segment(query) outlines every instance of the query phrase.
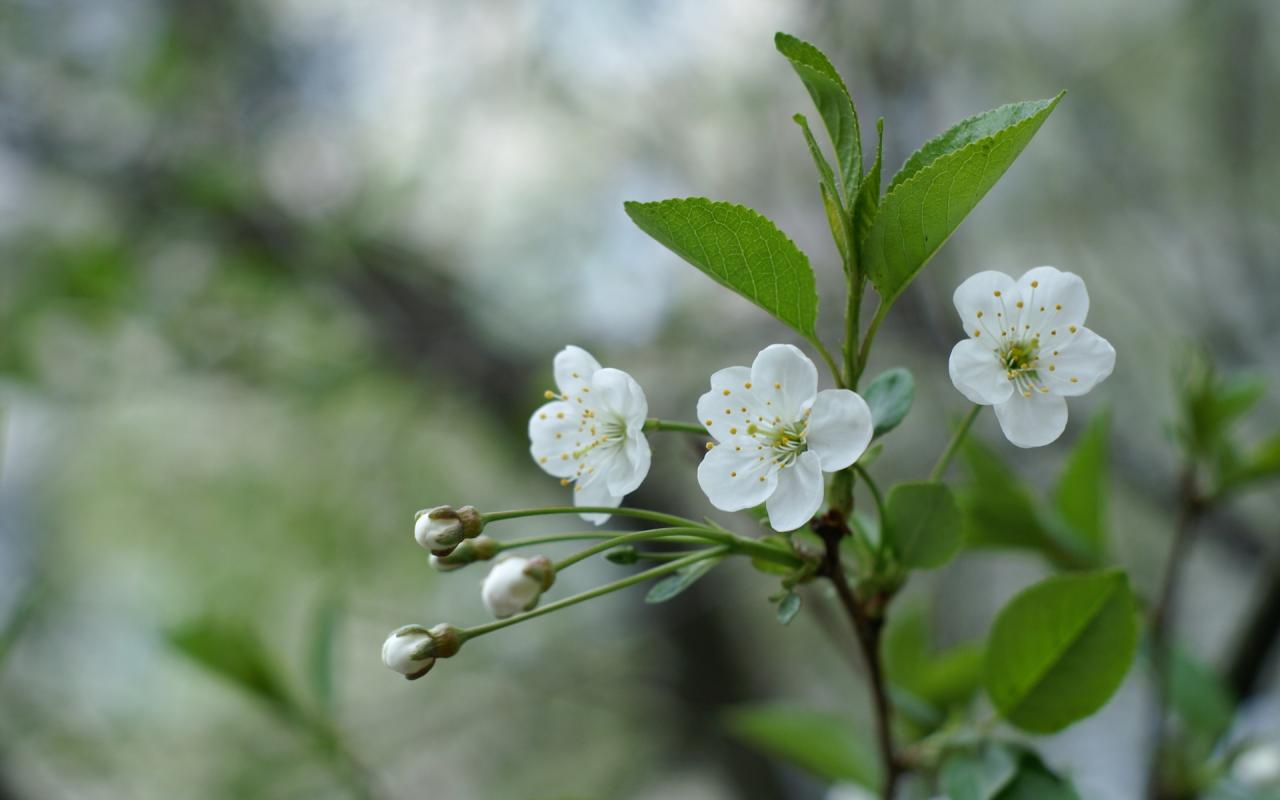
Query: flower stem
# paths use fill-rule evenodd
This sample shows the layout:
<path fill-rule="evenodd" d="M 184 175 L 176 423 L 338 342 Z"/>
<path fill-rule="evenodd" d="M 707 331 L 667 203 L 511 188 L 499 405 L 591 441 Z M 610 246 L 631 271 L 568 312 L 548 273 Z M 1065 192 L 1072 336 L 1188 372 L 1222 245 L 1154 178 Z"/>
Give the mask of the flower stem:
<path fill-rule="evenodd" d="M 587 591 L 560 600 L 511 617 L 471 628 L 460 629 L 457 634 L 465 641 L 565 608 L 671 573 L 691 564 L 710 558 L 721 556 L 730 550 L 729 546 L 722 545 L 693 553 L 686 556 Z"/>
<path fill-rule="evenodd" d="M 555 506 L 541 508 L 508 510 L 504 511 L 483 513 L 481 517 L 485 523 L 528 517 L 565 514 L 598 513 L 613 514 L 652 521 L 675 527 L 701 527 L 696 521 L 674 515 L 642 509 L 623 507 L 591 506 Z"/>
<path fill-rule="evenodd" d="M 647 418 L 644 425 L 644 430 L 649 431 L 667 431 L 682 432 L 705 436 L 709 436 L 708 431 L 700 424 L 658 419 L 659 418 Z"/>
<path fill-rule="evenodd" d="M 600 541 L 615 538 L 618 534 L 614 531 L 599 531 L 595 532 L 577 532 L 552 534 L 508 540 L 496 540 L 497 552 L 501 552 L 507 550 L 553 543 L 575 541 Z M 707 540 L 692 536 L 671 536 L 670 540 L 685 543 L 699 543 Z"/>
<path fill-rule="evenodd" d="M 695 527 L 675 527 L 655 529 L 619 535 L 585 549 L 555 564 L 557 571 L 598 553 L 606 551 L 616 546 L 632 542 L 681 536 L 728 547 L 733 552 L 794 568 L 803 565 L 801 559 L 789 552 L 725 531 L 699 526 Z"/>
<path fill-rule="evenodd" d="M 663 539 L 682 534 L 701 534 L 706 530 L 702 528 L 658 528 L 614 536 L 571 555 L 554 564 L 556 574 L 569 567 L 594 555 L 604 552 L 620 545 L 636 542 Z"/>
<path fill-rule="evenodd" d="M 886 515 L 883 497 L 877 485 L 865 468 L 855 462 L 853 468 L 856 473 L 861 476 L 871 493 L 874 501 L 877 508 L 877 512 L 883 527 Z"/>
<path fill-rule="evenodd" d="M 819 338 L 813 336 L 809 340 L 818 352 L 832 374 L 835 383 L 838 388 L 843 388 L 845 384 L 844 378 L 840 369 L 829 351 Z"/>
<path fill-rule="evenodd" d="M 851 379 L 851 385 L 856 385 L 867 364 L 871 347 L 881 323 L 891 307 L 882 298 L 877 306 L 875 313 L 863 339 L 859 351 L 857 367 Z"/>
<path fill-rule="evenodd" d="M 930 472 L 928 480 L 935 481 L 940 479 L 953 458 L 963 440 L 983 406 L 975 405 L 973 407 L 962 421 L 960 427 L 956 430 L 947 446 Z"/>

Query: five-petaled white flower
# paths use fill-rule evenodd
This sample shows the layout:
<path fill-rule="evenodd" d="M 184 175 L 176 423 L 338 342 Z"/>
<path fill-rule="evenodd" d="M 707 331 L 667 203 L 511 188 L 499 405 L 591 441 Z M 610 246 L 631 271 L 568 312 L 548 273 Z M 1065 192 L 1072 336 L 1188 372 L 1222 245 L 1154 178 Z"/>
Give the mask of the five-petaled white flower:
<path fill-rule="evenodd" d="M 554 375 L 558 392 L 547 392 L 550 401 L 535 412 L 529 421 L 530 452 L 543 470 L 569 484 L 574 483 L 575 505 L 618 507 L 625 495 L 635 490 L 645 478 L 650 466 L 651 451 L 643 432 L 648 411 L 647 400 L 639 384 L 625 372 L 601 366 L 588 352 L 576 346 L 568 346 L 554 357 Z M 582 518 L 598 526 L 611 516 L 604 513 L 583 513 Z"/>
<path fill-rule="evenodd" d="M 698 418 L 717 441 L 698 468 L 698 482 L 714 507 L 731 512 L 765 503 L 772 528 L 787 532 L 806 524 L 820 508 L 824 493 L 823 473 L 846 468 L 860 457 L 873 437 L 871 410 L 860 396 L 846 389 L 818 390 L 818 372 L 813 362 L 794 346 L 774 344 L 759 352 L 751 367 L 737 366 L 720 370 L 710 377 L 711 389 L 697 403 Z"/>
<path fill-rule="evenodd" d="M 1089 309 L 1088 293 L 1081 277 L 1046 266 L 1031 269 L 1015 282 L 1010 276 L 994 271 L 977 272 L 955 290 L 954 303 L 969 338 L 958 343 L 950 354 L 949 373 L 956 388 L 975 404 L 993 405 L 1002 430 L 1012 444 L 1025 448 L 1043 446 L 1056 440 L 1065 428 L 1068 414 L 1065 397 L 1083 395 L 1112 373 L 1115 361 L 1114 347 L 1083 325 Z"/>

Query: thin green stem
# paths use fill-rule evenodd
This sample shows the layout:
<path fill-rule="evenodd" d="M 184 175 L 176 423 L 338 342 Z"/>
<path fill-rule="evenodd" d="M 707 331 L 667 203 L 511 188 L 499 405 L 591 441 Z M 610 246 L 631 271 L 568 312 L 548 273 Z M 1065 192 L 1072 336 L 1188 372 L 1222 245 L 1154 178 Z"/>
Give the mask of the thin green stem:
<path fill-rule="evenodd" d="M 577 506 L 555 506 L 542 508 L 507 510 L 480 514 L 485 523 L 528 517 L 565 514 L 602 513 L 648 520 L 676 527 L 702 527 L 696 521 L 674 515 L 642 509 L 623 507 Z"/>
<path fill-rule="evenodd" d="M 578 541 L 600 541 L 614 538 L 618 535 L 616 531 L 598 531 L 596 532 L 577 532 L 552 534 L 508 540 L 495 540 L 497 552 L 513 549 L 561 542 Z M 682 543 L 700 543 L 708 540 L 695 536 L 681 537 L 672 536 L 671 540 L 678 541 Z"/>
<path fill-rule="evenodd" d="M 829 369 L 835 383 L 838 388 L 844 388 L 845 382 L 842 373 L 839 367 L 829 351 L 819 338 L 815 336 L 809 339 Z"/>
<path fill-rule="evenodd" d="M 984 406 L 974 405 L 952 437 L 950 441 L 931 471 L 928 480 L 935 481 L 940 479 L 954 456 L 972 424 Z"/>
<path fill-rule="evenodd" d="M 644 430 L 649 431 L 668 431 L 689 433 L 704 436 L 708 436 L 709 434 L 705 427 L 700 424 L 658 419 L 656 418 L 648 418 L 644 425 Z"/>
<path fill-rule="evenodd" d="M 860 317 L 865 280 L 851 259 L 846 268 L 845 344 L 844 349 L 846 385 L 856 391 L 860 371 L 858 367 L 859 339 L 861 326 Z"/>
<path fill-rule="evenodd" d="M 586 548 L 555 563 L 554 568 L 557 573 L 577 563 L 597 554 L 604 552 L 618 546 L 634 542 L 647 541 L 658 539 L 665 539 L 671 536 L 689 533 L 700 534 L 706 530 L 702 528 L 659 528 L 613 536 L 606 540 Z"/>
<path fill-rule="evenodd" d="M 882 494 L 876 483 L 864 467 L 855 462 L 853 466 L 854 471 L 862 477 L 873 497 L 882 526 L 886 517 L 885 507 Z"/>
<path fill-rule="evenodd" d="M 866 367 L 872 345 L 881 323 L 891 307 L 882 298 L 877 306 L 876 311 L 862 341 L 859 353 L 857 367 L 852 378 L 851 383 L 855 385 Z"/>
<path fill-rule="evenodd" d="M 729 552 L 730 548 L 722 545 L 697 552 L 621 579 L 505 619 L 474 627 L 458 630 L 460 638 L 465 641 L 547 614 L 659 577 L 675 572 L 684 567 L 709 558 L 717 557 Z"/>

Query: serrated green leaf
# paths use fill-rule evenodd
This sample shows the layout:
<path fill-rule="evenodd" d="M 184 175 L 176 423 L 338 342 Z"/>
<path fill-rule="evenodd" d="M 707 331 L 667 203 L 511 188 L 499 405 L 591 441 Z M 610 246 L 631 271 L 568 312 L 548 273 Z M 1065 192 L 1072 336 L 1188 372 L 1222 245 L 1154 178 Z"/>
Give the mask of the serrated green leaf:
<path fill-rule="evenodd" d="M 818 309 L 818 301 L 813 273 L 806 255 L 768 219 L 747 207 L 699 198 L 686 198 L 647 203 L 627 202 L 624 206 L 627 214 L 646 233 L 718 282 L 742 295 L 809 338 L 813 339 Z"/>
<path fill-rule="evenodd" d="M 722 561 L 724 557 L 710 557 L 690 564 L 663 578 L 655 583 L 645 597 L 645 603 L 655 604 L 669 601 L 686 590 L 709 572 Z"/>
<path fill-rule="evenodd" d="M 987 743 L 973 749 L 954 752 L 943 762 L 939 775 L 939 785 L 948 800 L 992 800 L 1013 781 L 1018 771 L 1018 757 L 1011 747 L 997 743 Z"/>
<path fill-rule="evenodd" d="M 913 482 L 895 485 L 890 491 L 886 503 L 886 519 L 885 528 L 886 542 L 904 567 L 926 569 L 938 567 L 950 560 L 962 543 L 962 517 L 954 495 L 945 484 L 934 482 Z"/>
<path fill-rule="evenodd" d="M 899 425 L 909 411 L 913 401 L 915 388 L 914 379 L 910 372 L 904 368 L 893 368 L 880 374 L 860 392 L 871 410 L 875 437 L 879 437 Z"/>
<path fill-rule="evenodd" d="M 727 715 L 726 722 L 730 731 L 739 738 L 758 749 L 791 762 L 814 775 L 829 781 L 847 781 L 870 787 L 878 786 L 880 779 L 879 766 L 869 742 L 860 735 L 858 726 L 848 720 L 826 713 L 775 705 L 735 709 Z"/>
<path fill-rule="evenodd" d="M 853 204 L 852 214 L 853 224 L 853 241 L 856 252 L 861 252 L 878 210 L 881 192 L 884 120 L 882 116 L 877 121 L 877 141 L 875 158 L 871 168 L 861 183 L 858 194 Z"/>
<path fill-rule="evenodd" d="M 286 686 L 283 676 L 268 654 L 258 636 L 249 628 L 241 624 L 211 619 L 197 619 L 170 630 L 165 636 L 170 646 L 202 667 L 249 694 L 265 702 L 279 711 L 289 713 L 296 711 L 296 705 Z"/>
<path fill-rule="evenodd" d="M 1124 573 L 1117 571 L 1055 576 L 1022 591 L 998 614 L 987 645 L 984 681 L 993 705 L 1011 723 L 1031 733 L 1053 733 L 1100 709 L 1120 685 L 1134 657 L 1138 636 L 1135 605 Z"/>
<path fill-rule="evenodd" d="M 978 138 L 945 134 L 916 155 L 894 179 L 883 198 L 859 259 L 885 304 L 893 302 L 1024 149 L 1060 99 L 1061 95 L 1048 100 L 1013 105 L 1014 114 L 1002 114 L 1000 109 L 988 113 L 993 121 L 1005 126 L 992 131 L 981 125 L 972 131 L 984 133 Z M 945 150 L 950 143 L 960 145 L 955 149 Z"/>
<path fill-rule="evenodd" d="M 802 603 L 801 598 L 796 592 L 788 592 L 778 604 L 777 611 L 777 617 L 779 622 L 784 625 L 788 625 L 800 611 Z"/>
<path fill-rule="evenodd" d="M 843 185 L 845 198 L 851 199 L 856 196 L 862 175 L 862 161 L 860 131 L 855 106 L 844 82 L 827 57 L 814 45 L 784 33 L 775 35 L 775 47 L 790 63 L 809 93 L 822 118 L 834 145 Z"/>
<path fill-rule="evenodd" d="M 1094 560 L 1100 561 L 1106 546 L 1106 494 L 1108 482 L 1108 468 L 1107 445 L 1109 429 L 1108 417 L 1101 413 L 1092 420 L 1070 454 L 1053 494 L 1053 501 L 1057 514 L 1066 523 Z"/>

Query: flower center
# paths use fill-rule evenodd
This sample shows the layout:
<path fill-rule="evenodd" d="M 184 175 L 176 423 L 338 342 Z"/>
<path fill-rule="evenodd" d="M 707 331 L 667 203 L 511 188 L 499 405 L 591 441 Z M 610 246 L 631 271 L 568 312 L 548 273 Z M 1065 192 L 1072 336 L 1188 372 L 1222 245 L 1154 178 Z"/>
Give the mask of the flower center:
<path fill-rule="evenodd" d="M 1030 397 L 1034 391 L 1045 392 L 1038 371 L 1040 359 L 1039 352 L 1040 343 L 1038 337 L 1024 340 L 1016 340 L 1002 346 L 996 354 L 1005 368 L 1007 377 L 1024 397 Z"/>
<path fill-rule="evenodd" d="M 802 419 L 794 422 L 772 426 L 759 426 L 752 424 L 748 429 L 749 434 L 763 441 L 772 451 L 772 461 L 782 468 L 790 467 L 799 456 L 807 450 L 807 429 L 808 411 Z"/>

